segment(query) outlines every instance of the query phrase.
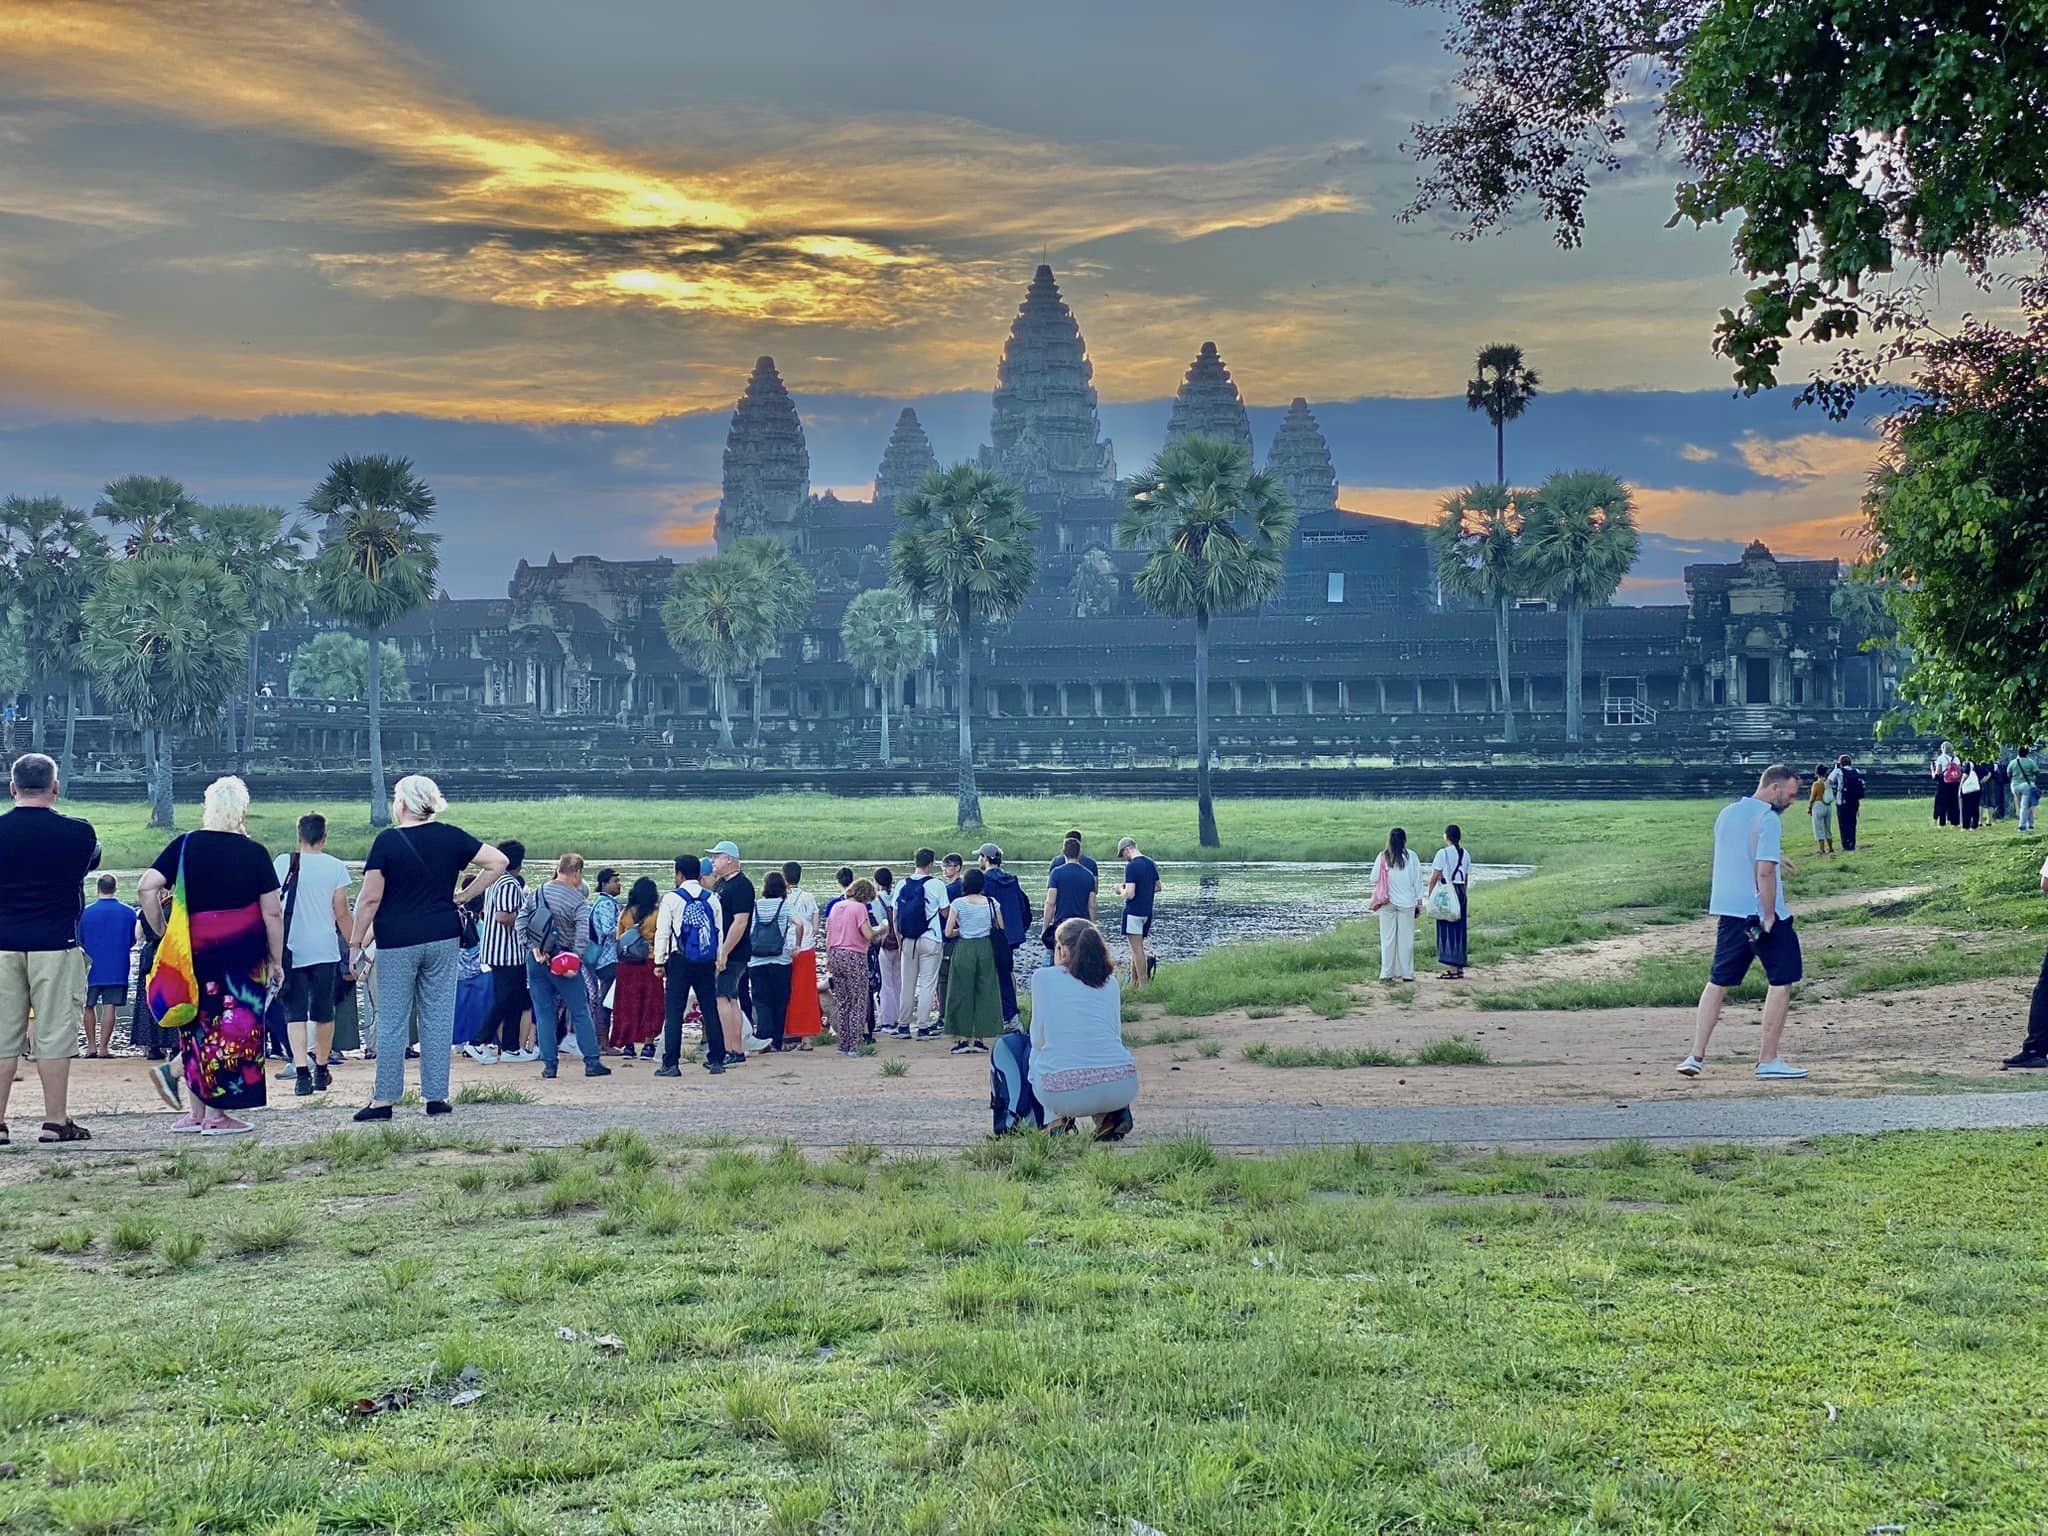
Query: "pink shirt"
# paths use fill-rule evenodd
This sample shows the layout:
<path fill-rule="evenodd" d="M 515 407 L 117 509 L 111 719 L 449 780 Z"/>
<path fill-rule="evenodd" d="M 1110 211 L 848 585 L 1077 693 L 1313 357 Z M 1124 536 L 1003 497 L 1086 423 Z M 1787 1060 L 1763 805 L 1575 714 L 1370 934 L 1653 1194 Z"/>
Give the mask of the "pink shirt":
<path fill-rule="evenodd" d="M 861 903 L 843 899 L 834 904 L 826 922 L 828 948 L 865 952 L 871 947 L 867 932 L 869 915 Z"/>

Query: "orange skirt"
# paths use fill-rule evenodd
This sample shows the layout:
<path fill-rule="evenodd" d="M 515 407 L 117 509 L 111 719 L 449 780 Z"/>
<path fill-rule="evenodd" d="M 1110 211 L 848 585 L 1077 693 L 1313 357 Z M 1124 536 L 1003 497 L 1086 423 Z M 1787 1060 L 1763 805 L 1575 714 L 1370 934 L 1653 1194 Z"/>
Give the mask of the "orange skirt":
<path fill-rule="evenodd" d="M 816 1037 L 823 1033 L 824 1028 L 819 996 L 816 950 L 797 951 L 792 960 L 791 994 L 785 1017 L 784 1038 Z"/>

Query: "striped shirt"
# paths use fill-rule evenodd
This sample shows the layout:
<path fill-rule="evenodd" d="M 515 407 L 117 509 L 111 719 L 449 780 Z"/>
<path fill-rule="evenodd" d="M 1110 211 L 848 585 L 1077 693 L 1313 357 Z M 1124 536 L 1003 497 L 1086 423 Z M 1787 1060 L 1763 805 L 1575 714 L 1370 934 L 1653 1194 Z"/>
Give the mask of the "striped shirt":
<path fill-rule="evenodd" d="M 492 886 L 485 896 L 480 955 L 482 964 L 493 967 L 523 966 L 527 958 L 527 949 L 518 936 L 516 922 L 524 892 L 523 876 L 508 872 Z M 497 919 L 500 912 L 510 913 L 515 924 L 509 925 Z"/>

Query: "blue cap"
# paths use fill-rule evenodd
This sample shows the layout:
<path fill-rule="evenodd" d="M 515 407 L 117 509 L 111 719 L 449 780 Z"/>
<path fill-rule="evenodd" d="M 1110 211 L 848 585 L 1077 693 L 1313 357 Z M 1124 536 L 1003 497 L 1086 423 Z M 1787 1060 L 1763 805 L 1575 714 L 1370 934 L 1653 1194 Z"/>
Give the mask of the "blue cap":
<path fill-rule="evenodd" d="M 740 858 L 740 850 L 732 841 L 726 840 L 716 844 L 706 852 L 710 855 L 730 857 L 736 861 Z"/>

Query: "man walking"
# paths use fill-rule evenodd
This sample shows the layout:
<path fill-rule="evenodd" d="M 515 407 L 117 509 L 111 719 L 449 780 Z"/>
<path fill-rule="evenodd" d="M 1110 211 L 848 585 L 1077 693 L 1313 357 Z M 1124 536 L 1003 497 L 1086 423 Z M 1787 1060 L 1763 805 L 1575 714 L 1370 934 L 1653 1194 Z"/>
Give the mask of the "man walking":
<path fill-rule="evenodd" d="M 98 881 L 98 899 L 86 907 L 79 923 L 80 940 L 88 961 L 84 1023 L 86 1059 L 109 1056 L 117 1013 L 128 1005 L 128 988 L 139 915 L 118 899 L 116 878 L 105 874 Z"/>
<path fill-rule="evenodd" d="M 324 815 L 308 813 L 297 820 L 297 850 L 274 860 L 285 909 L 283 1005 L 293 1068 L 295 1096 L 307 1096 L 329 1088 L 341 957 L 340 932 L 350 925 L 349 892 L 353 878 L 343 861 L 325 852 L 327 825 Z"/>
<path fill-rule="evenodd" d="M 523 873 L 524 846 L 518 839 L 508 839 L 499 845 L 509 862 L 506 870 L 485 894 L 481 931 L 479 961 L 490 973 L 493 988 L 491 1011 L 478 1039 L 462 1048 L 472 1059 L 482 1063 L 533 1061 L 539 1054 L 524 1047 L 524 1028 L 532 1007 L 526 969 L 526 950 L 516 930 L 525 892 Z"/>
<path fill-rule="evenodd" d="M 896 925 L 900 942 L 901 994 L 897 1036 L 921 1039 L 935 1038 L 942 1032 L 937 1021 L 937 989 L 945 914 L 952 903 L 935 871 L 936 853 L 924 847 L 914 855 L 915 872 L 898 886 L 895 905 Z"/>
<path fill-rule="evenodd" d="M 90 822 L 60 814 L 53 808 L 61 793 L 55 760 L 39 752 L 16 758 L 9 779 L 14 808 L 0 816 L 0 1146 L 10 1140 L 4 1117 L 21 1059 L 34 1060 L 42 1086 L 45 1117 L 39 1142 L 89 1141 L 90 1137 L 68 1114 L 69 1069 L 86 994 L 86 958 L 78 942 L 84 880 L 100 863 L 100 845 Z"/>
<path fill-rule="evenodd" d="M 999 984 L 1005 1022 L 1008 1027 L 1015 1027 L 1020 1016 L 1016 997 L 1014 958 L 1030 932 L 1034 914 L 1031 904 L 1019 881 L 1003 867 L 1003 850 L 992 842 L 981 846 L 976 856 L 984 877 L 984 893 L 996 905 L 1002 916 L 1002 928 L 992 936 L 995 942 Z"/>
<path fill-rule="evenodd" d="M 717 959 L 724 926 L 719 898 L 700 884 L 701 862 L 697 855 L 684 854 L 674 858 L 675 888 L 660 901 L 652 957 L 665 982 L 665 1006 L 661 1064 L 656 1077 L 680 1077 L 681 1030 L 692 995 L 699 1006 L 705 1067 L 712 1075 L 725 1072 L 726 1050 L 719 1005 Z"/>
<path fill-rule="evenodd" d="M 1150 978 L 1146 941 L 1151 931 L 1156 893 L 1161 882 L 1157 863 L 1144 854 L 1134 839 L 1126 836 L 1119 845 L 1119 857 L 1125 860 L 1122 890 L 1124 905 L 1123 930 L 1130 948 L 1134 992 L 1142 992 L 1148 987 Z"/>
<path fill-rule="evenodd" d="M 1081 851 L 1083 835 L 1080 829 L 1069 829 L 1065 835 L 1062 851 L 1050 864 L 1049 873 L 1070 859 L 1081 864 L 1092 877 L 1099 879 L 1099 868 L 1095 860 Z M 1067 845 L 1071 845 L 1073 852 L 1067 852 Z"/>
<path fill-rule="evenodd" d="M 1846 853 L 1855 850 L 1860 805 L 1866 791 L 1866 781 L 1861 772 L 1854 767 L 1850 753 L 1842 753 L 1830 777 L 1834 780 L 1835 798 L 1841 850 Z"/>
<path fill-rule="evenodd" d="M 1045 907 L 1048 925 L 1044 936 L 1049 956 L 1053 948 L 1053 935 L 1061 923 L 1072 918 L 1084 918 L 1093 924 L 1097 916 L 1097 875 L 1081 853 L 1079 837 L 1071 833 L 1064 844 L 1061 857 L 1054 862 L 1049 875 Z"/>
<path fill-rule="evenodd" d="M 2018 818 L 2018 831 L 2029 832 L 2034 830 L 2034 811 L 2040 800 L 2041 763 L 2032 744 L 2022 749 L 2011 765 L 2012 784 Z"/>
<path fill-rule="evenodd" d="M 715 960 L 715 990 L 718 1006 L 717 1026 L 722 1032 L 726 1066 L 744 1064 L 747 1058 L 742 1046 L 746 1022 L 740 997 L 751 954 L 750 933 L 758 900 L 755 887 L 740 865 L 740 850 L 730 840 L 717 843 L 709 852 L 724 932 Z M 714 1024 L 707 1018 L 705 1026 L 707 1041 Z"/>
<path fill-rule="evenodd" d="M 1710 913 L 1718 919 L 1716 946 L 1710 978 L 1700 997 L 1693 1050 L 1675 1069 L 1684 1077 L 1697 1077 L 1703 1069 L 1711 1035 L 1719 1020 L 1728 990 L 1742 983 L 1753 961 L 1762 963 L 1768 985 L 1756 1077 L 1765 1080 L 1803 1079 L 1808 1072 L 1785 1061 L 1780 1053 L 1792 986 L 1803 978 L 1801 951 L 1782 885 L 1795 869 L 1781 851 L 1781 814 L 1799 795 L 1797 772 L 1779 763 L 1764 769 L 1755 792 L 1723 809 L 1715 824 Z"/>

